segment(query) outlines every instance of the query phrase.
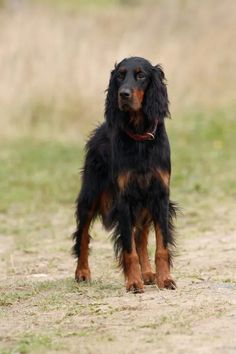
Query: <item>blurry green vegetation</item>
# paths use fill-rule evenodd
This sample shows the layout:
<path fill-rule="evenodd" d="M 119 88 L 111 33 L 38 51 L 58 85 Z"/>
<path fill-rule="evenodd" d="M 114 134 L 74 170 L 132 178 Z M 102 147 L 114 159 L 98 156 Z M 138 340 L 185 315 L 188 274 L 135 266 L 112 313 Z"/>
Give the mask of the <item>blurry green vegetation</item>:
<path fill-rule="evenodd" d="M 173 184 L 173 191 L 178 191 L 179 196 L 183 195 L 191 198 L 195 196 L 199 198 L 211 197 L 215 200 L 217 197 L 236 196 L 236 181 L 234 177 L 236 173 L 235 158 L 236 140 L 235 142 L 234 134 L 236 127 L 235 117 L 233 109 L 224 110 L 218 109 L 210 111 L 204 111 L 200 112 L 194 111 L 190 112 L 182 117 L 174 117 L 173 121 L 169 123 L 170 130 L 169 133 L 172 148 Z"/>
<path fill-rule="evenodd" d="M 81 147 L 74 144 L 64 144 L 59 142 L 39 141 L 21 139 L 14 142 L 1 143 L 0 160 L 0 165 L 5 167 L 0 169 L 1 210 L 1 212 L 6 211 L 13 206 L 19 206 L 22 212 L 37 209 L 46 210 L 52 206 L 74 202 L 76 196 L 76 192 L 79 188 L 79 168 L 81 165 Z"/>
<path fill-rule="evenodd" d="M 19 353 L 31 353 L 37 351 L 37 352 L 44 351 L 46 347 L 49 350 L 57 349 L 55 342 L 53 346 L 52 341 L 52 340 L 50 336 L 44 335 L 26 334 L 20 339 L 13 351 Z"/>
<path fill-rule="evenodd" d="M 119 5 L 134 5 L 141 2 L 140 1 L 128 0 L 68 0 L 56 0 L 58 1 L 52 0 L 33 0 L 36 2 L 34 3 L 44 4 L 63 9 L 77 9 L 83 7 L 94 7 L 98 8 L 99 7 Z"/>
<path fill-rule="evenodd" d="M 236 195 L 236 176 L 235 159 L 236 141 L 234 137 L 236 126 L 233 111 L 217 110 L 211 112 L 191 112 L 183 117 L 175 117 L 167 123 L 172 150 L 172 190 L 173 198 L 184 204 L 196 200 L 205 200 L 214 202 L 218 198 L 232 197 Z M 20 205 L 23 210 L 34 210 L 43 208 L 43 210 L 60 205 L 73 203 L 79 188 L 79 169 L 82 165 L 83 153 L 81 144 L 67 142 L 25 139 L 21 138 L 15 141 L 2 141 L 0 145 L 0 164 L 5 167 L 0 169 L 1 211 L 6 211 L 15 205 Z"/>

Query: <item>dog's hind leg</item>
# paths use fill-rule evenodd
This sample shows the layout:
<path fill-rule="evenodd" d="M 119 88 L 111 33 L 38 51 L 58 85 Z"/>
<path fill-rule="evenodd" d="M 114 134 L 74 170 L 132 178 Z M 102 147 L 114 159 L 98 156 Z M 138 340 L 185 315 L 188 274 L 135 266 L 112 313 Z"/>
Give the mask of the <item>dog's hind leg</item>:
<path fill-rule="evenodd" d="M 75 244 L 73 248 L 73 252 L 78 259 L 77 266 L 75 273 L 75 278 L 78 282 L 83 281 L 89 281 L 91 278 L 90 268 L 88 263 L 89 245 L 90 238 L 89 233 L 89 229 L 91 222 L 95 215 L 96 211 L 96 201 L 88 191 L 82 189 L 79 197 L 77 201 L 76 210 L 76 214 L 77 228 L 73 236 L 75 240 Z"/>
<path fill-rule="evenodd" d="M 174 232 L 173 219 L 176 215 L 176 210 L 175 206 L 169 199 L 169 190 L 157 180 L 153 184 L 153 197 L 150 204 L 150 212 L 154 225 L 156 240 L 155 265 L 156 263 L 156 283 L 159 288 L 175 289 L 176 285 L 170 273 L 170 266 L 172 265 L 171 258 L 171 247 L 175 245 L 174 238 Z"/>
<path fill-rule="evenodd" d="M 175 289 L 176 285 L 170 273 L 171 259 L 171 255 L 170 246 L 174 245 L 173 232 L 172 217 L 175 212 L 174 208 L 169 200 L 168 195 L 162 197 L 157 205 L 156 212 L 154 216 L 154 223 L 156 238 L 156 250 L 155 254 L 156 274 L 156 281 L 157 285 L 160 289 L 164 288 L 171 289 Z"/>
<path fill-rule="evenodd" d="M 153 273 L 149 259 L 147 245 L 148 247 L 148 239 L 149 227 L 148 225 L 144 225 L 141 230 L 139 229 L 136 230 L 135 235 L 136 247 L 139 258 L 140 265 L 141 267 L 142 277 L 145 285 L 155 284 L 155 273 Z"/>
<path fill-rule="evenodd" d="M 161 225 L 155 225 L 156 241 L 156 251 L 155 255 L 156 273 L 156 282 L 159 288 L 175 289 L 176 287 L 175 281 L 173 280 L 171 275 L 170 272 L 170 261 L 171 255 L 169 250 L 168 245 L 165 244 L 163 233 L 160 226 Z"/>

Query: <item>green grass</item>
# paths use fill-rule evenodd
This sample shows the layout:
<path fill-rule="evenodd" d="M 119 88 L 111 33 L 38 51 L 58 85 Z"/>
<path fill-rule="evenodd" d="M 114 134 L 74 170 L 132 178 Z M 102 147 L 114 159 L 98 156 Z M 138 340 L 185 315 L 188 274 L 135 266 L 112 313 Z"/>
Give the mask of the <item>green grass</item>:
<path fill-rule="evenodd" d="M 170 139 L 172 147 L 172 155 L 173 175 L 172 184 L 174 193 L 183 194 L 187 199 L 190 195 L 199 198 L 204 197 L 211 198 L 224 197 L 229 196 L 234 197 L 236 193 L 236 185 L 235 174 L 236 170 L 235 163 L 235 152 L 236 144 L 234 136 L 236 125 L 233 110 L 218 110 L 211 112 L 191 112 L 187 114 L 178 123 L 178 117 L 169 124 L 170 128 Z"/>
<path fill-rule="evenodd" d="M 70 313 L 77 314 L 81 311 L 83 306 L 78 303 L 78 307 L 74 308 L 65 302 L 65 298 L 70 298 L 74 294 L 76 297 L 81 296 L 85 296 L 94 300 L 108 297 L 115 293 L 117 297 L 123 293 L 123 289 L 120 288 L 120 284 L 110 283 L 105 283 L 100 280 L 93 281 L 93 285 L 85 283 L 79 285 L 71 278 L 67 278 L 65 279 L 38 282 L 28 281 L 19 281 L 6 290 L 5 286 L 0 286 L 0 308 L 4 309 L 13 305 L 22 303 L 35 297 L 40 295 L 40 300 L 38 300 L 38 308 L 40 308 L 43 312 L 66 308 L 67 310 L 66 316 L 73 315 Z M 95 304 L 91 304 L 90 311 L 93 312 L 95 307 Z"/>
<path fill-rule="evenodd" d="M 47 350 L 54 350 L 63 349 L 55 342 L 54 342 L 51 336 L 44 334 L 45 335 L 31 333 L 27 333 L 16 340 L 16 344 L 14 345 L 12 349 L 3 351 L 2 354 L 8 354 L 23 353 L 21 354 L 33 353 L 37 352 L 38 353 L 44 353 L 46 349 Z"/>
<path fill-rule="evenodd" d="M 36 4 L 37 3 L 45 5 L 49 5 L 53 7 L 56 7 L 63 10 L 74 10 L 86 7 L 95 7 L 96 9 L 105 7 L 109 6 L 120 5 L 133 5 L 137 4 L 137 1 L 131 0 L 68 0 L 56 0 L 58 1 L 52 0 L 34 0 Z"/>
<path fill-rule="evenodd" d="M 51 299 L 55 294 L 57 289 L 58 298 L 56 300 L 56 304 L 61 303 L 65 300 L 60 297 L 60 293 L 65 292 L 65 290 L 70 293 L 74 292 L 78 293 L 77 284 L 71 279 L 65 279 L 58 281 L 43 281 L 38 283 L 34 283 L 30 281 L 20 281 L 10 288 L 9 287 L 8 292 L 4 293 L 4 287 L 0 287 L 1 292 L 0 299 L 0 307 L 5 307 L 13 305 L 29 299 L 35 297 L 36 295 L 46 293 L 45 302 L 49 302 L 51 305 L 55 302 Z M 17 288 L 17 291 L 14 289 Z"/>
<path fill-rule="evenodd" d="M 176 117 L 168 123 L 168 129 L 172 150 L 172 193 L 175 198 L 184 200 L 190 198 L 194 199 L 234 197 L 236 193 L 235 166 L 235 154 L 236 143 L 234 135 L 236 125 L 232 111 L 220 110 L 209 113 L 199 112 L 193 112 L 181 117 Z M 7 212 L 10 208 L 18 206 L 24 211 L 33 211 L 42 207 L 45 209 L 59 205 L 67 205 L 74 202 L 79 186 L 79 172 L 83 158 L 83 151 L 80 145 L 73 143 L 64 143 L 56 141 L 49 141 L 26 139 L 21 138 L 15 141 L 1 141 L 0 146 L 0 170 L 1 212 Z"/>
<path fill-rule="evenodd" d="M 82 154 L 82 150 L 80 146 L 70 143 L 66 143 L 43 141 L 38 141 L 27 139 L 20 139 L 19 141 L 0 143 L 0 160 L 1 168 L 0 170 L 1 212 L 7 212 L 10 208 L 18 206 L 23 212 L 43 208 L 49 208 L 56 205 L 73 203 L 76 193 L 79 189 L 79 170 L 81 166 Z"/>
<path fill-rule="evenodd" d="M 65 279 L 39 282 L 18 280 L 8 288 L 4 285 L 0 287 L 0 321 L 4 321 L 7 316 L 16 305 L 23 312 L 26 304 L 27 317 L 33 322 L 38 316 L 42 317 L 48 314 L 60 314 L 60 316 L 55 316 L 53 323 L 47 330 L 42 329 L 38 331 L 37 326 L 34 330 L 16 331 L 15 335 L 11 338 L 10 344 L 0 346 L 0 353 L 43 353 L 50 350 L 60 350 L 64 349 L 63 339 L 69 337 L 85 337 L 96 331 L 97 325 L 92 321 L 94 329 L 88 326 L 80 330 L 76 329 L 72 331 L 64 328 L 65 325 L 76 318 L 87 315 L 94 317 L 100 316 L 101 318 L 105 318 L 113 313 L 108 305 L 105 311 L 100 309 L 106 299 L 112 296 L 120 296 L 124 293 L 119 284 L 104 284 L 104 282 L 98 280 L 93 282 L 93 284 L 82 284 L 78 285 L 71 277 Z M 84 298 L 90 302 L 84 301 Z"/>
<path fill-rule="evenodd" d="M 38 214 L 55 212 L 61 207 L 71 210 L 80 186 L 80 176 L 79 172 L 83 162 L 83 150 L 79 143 L 52 141 L 28 138 L 22 138 L 15 140 L 3 140 L 0 144 L 0 189 L 1 197 L 0 212 L 11 218 L 21 217 L 24 227 L 3 221 L 1 224 L 0 231 L 5 234 L 13 233 L 23 236 L 16 241 L 20 249 L 27 249 L 31 253 L 31 238 L 27 236 L 33 232 L 41 231 L 46 228 L 50 229 L 50 216 L 44 216 L 32 222 L 27 218 L 34 213 Z M 234 136 L 236 125 L 232 109 L 208 112 L 191 112 L 167 122 L 168 134 L 170 139 L 172 151 L 172 170 L 171 197 L 178 202 L 187 216 L 189 225 L 194 225 L 198 222 L 203 231 L 210 225 L 205 216 L 206 210 L 212 210 L 226 200 L 236 198 L 236 174 L 235 159 L 236 141 Z M 214 212 L 210 215 L 214 220 Z"/>

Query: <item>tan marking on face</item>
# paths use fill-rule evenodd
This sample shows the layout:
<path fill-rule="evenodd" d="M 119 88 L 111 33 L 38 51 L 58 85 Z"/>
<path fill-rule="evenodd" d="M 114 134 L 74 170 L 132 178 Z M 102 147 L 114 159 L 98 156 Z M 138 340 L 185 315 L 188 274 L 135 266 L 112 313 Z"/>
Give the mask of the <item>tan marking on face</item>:
<path fill-rule="evenodd" d="M 135 73 L 137 73 L 142 72 L 142 68 L 139 66 L 138 65 L 135 69 Z"/>
<path fill-rule="evenodd" d="M 121 73 L 126 73 L 127 71 L 126 67 L 120 67 L 118 71 Z"/>
<path fill-rule="evenodd" d="M 134 89 L 132 95 L 132 109 L 130 117 L 131 117 L 131 121 L 134 125 L 136 127 L 140 126 L 143 124 L 144 118 L 142 110 L 142 105 L 144 97 L 144 91 L 140 89 Z"/>
<path fill-rule="evenodd" d="M 144 96 L 144 91 L 139 89 L 134 89 L 133 92 L 133 106 L 134 110 L 138 110 L 142 108 L 142 104 Z"/>

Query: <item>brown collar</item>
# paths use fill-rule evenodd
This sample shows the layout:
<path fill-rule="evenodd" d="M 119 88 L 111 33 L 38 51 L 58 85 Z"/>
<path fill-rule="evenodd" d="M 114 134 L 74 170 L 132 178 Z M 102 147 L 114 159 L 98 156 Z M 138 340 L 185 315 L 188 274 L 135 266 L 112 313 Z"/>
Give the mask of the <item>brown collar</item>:
<path fill-rule="evenodd" d="M 127 135 L 131 138 L 136 141 L 143 141 L 154 140 L 158 124 L 158 120 L 156 120 L 154 127 L 151 131 L 148 131 L 143 134 L 138 134 L 134 133 L 128 129 L 124 130 Z"/>

